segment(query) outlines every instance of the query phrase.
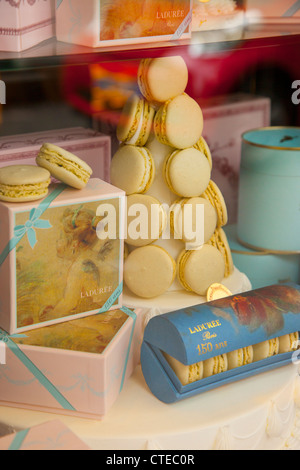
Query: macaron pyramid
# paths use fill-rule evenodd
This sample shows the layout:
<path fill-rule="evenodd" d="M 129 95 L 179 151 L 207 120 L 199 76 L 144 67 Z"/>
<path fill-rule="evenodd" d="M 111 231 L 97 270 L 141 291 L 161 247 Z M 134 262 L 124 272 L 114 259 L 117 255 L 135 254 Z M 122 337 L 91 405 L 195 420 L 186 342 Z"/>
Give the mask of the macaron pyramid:
<path fill-rule="evenodd" d="M 209 147 L 203 136 L 203 115 L 199 104 L 186 93 L 188 70 L 182 57 L 166 57 L 158 59 L 143 59 L 140 63 L 137 79 L 140 91 L 140 98 L 154 109 L 151 130 L 144 147 L 152 157 L 154 169 L 150 185 L 140 194 L 151 198 L 159 204 L 164 213 L 160 220 L 163 225 L 157 232 L 156 239 L 144 237 L 141 243 L 132 243 L 132 237 L 125 238 L 124 282 L 132 276 L 129 272 L 130 261 L 133 251 L 142 250 L 146 246 L 153 246 L 163 250 L 174 268 L 174 273 L 168 277 L 168 283 L 160 282 L 157 295 L 170 291 L 189 291 L 203 296 L 211 284 L 220 282 L 232 274 L 234 269 L 230 249 L 222 227 L 227 224 L 227 209 L 221 191 L 211 179 L 212 159 Z M 168 72 L 168 63 L 174 77 L 174 69 L 178 63 L 177 86 L 167 87 L 171 76 Z M 151 98 L 149 90 L 153 90 L 155 81 L 152 77 L 156 72 L 159 76 L 161 85 L 158 93 Z M 141 251 L 140 266 L 136 267 L 139 284 L 148 267 L 144 265 Z M 129 288 L 137 297 L 147 297 L 145 289 L 141 290 L 132 281 Z M 159 276 L 159 266 L 153 270 L 153 284 Z M 134 145 L 120 141 L 120 149 L 127 145 L 129 153 Z M 122 181 L 115 176 L 119 170 L 115 168 L 111 183 L 117 185 L 115 181 Z M 152 285 L 151 298 L 155 297 L 156 288 Z M 132 194 L 127 194 L 127 199 L 133 200 Z M 118 158 L 113 155 L 112 166 Z M 145 280 L 149 285 L 149 271 Z M 117 135 L 123 135 L 119 128 Z M 185 229 L 188 225 L 187 236 Z M 122 119 L 124 122 L 124 109 Z"/>

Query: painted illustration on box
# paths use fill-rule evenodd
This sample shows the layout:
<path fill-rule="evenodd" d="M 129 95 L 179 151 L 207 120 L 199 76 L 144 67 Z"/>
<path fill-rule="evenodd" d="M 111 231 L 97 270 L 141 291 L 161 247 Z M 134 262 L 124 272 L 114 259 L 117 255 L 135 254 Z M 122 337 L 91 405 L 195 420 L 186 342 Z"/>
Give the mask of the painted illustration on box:
<path fill-rule="evenodd" d="M 247 327 L 250 332 L 253 332 L 259 328 L 263 327 L 268 336 L 275 334 L 284 327 L 284 314 L 289 313 L 296 314 L 300 314 L 300 292 L 294 287 L 286 285 L 273 285 L 242 294 L 229 297 L 210 302 L 209 304 L 215 315 L 220 316 L 228 320 L 232 323 L 233 317 L 229 314 L 233 312 L 239 324 Z"/>
<path fill-rule="evenodd" d="M 119 239 L 111 240 L 102 240 L 98 238 L 96 230 L 101 218 L 96 215 L 96 211 L 99 206 L 99 201 L 52 208 L 47 209 L 43 215 L 43 219 L 48 220 L 50 227 L 46 230 L 39 230 L 37 234 L 38 239 L 33 249 L 27 237 L 23 237 L 16 250 L 17 304 L 17 326 L 22 327 L 99 309 L 112 294 L 118 286 L 120 281 L 119 277 L 120 269 L 119 265 L 120 243 Z M 29 212 L 15 214 L 15 225 L 24 225 L 29 219 Z M 117 225 L 119 218 L 118 199 L 104 201 L 113 205 L 117 215 L 116 219 Z"/>
<path fill-rule="evenodd" d="M 110 343 L 128 318 L 128 315 L 121 310 L 113 310 L 98 315 L 94 315 L 87 317 L 28 331 L 25 338 L 17 338 L 13 341 L 18 344 L 29 345 L 92 353 L 101 354 Z"/>
<path fill-rule="evenodd" d="M 100 40 L 108 40 L 144 37 L 166 35 L 171 35 L 175 33 L 190 11 L 190 0 L 165 0 L 162 2 L 158 0 L 102 0 L 100 6 Z"/>

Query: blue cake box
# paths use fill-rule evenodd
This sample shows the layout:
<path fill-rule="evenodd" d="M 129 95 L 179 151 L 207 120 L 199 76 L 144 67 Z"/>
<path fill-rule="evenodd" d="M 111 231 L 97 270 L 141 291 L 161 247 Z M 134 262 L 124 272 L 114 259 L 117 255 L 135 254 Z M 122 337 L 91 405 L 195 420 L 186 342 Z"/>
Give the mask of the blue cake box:
<path fill-rule="evenodd" d="M 294 352 L 283 353 L 202 379 L 187 385 L 182 385 L 175 373 L 165 358 L 164 353 L 173 357 L 185 365 L 191 365 L 222 354 L 288 334 L 300 331 L 300 286 L 295 284 L 281 285 L 275 285 L 270 286 L 206 303 L 178 310 L 151 318 L 145 329 L 141 352 L 141 366 L 146 383 L 153 394 L 161 401 L 167 403 L 172 403 L 238 380 L 288 364 L 292 361 Z"/>
<path fill-rule="evenodd" d="M 240 243 L 237 238 L 237 225 L 234 224 L 225 226 L 224 228 L 231 251 L 234 264 L 240 271 L 246 274 L 250 281 L 253 289 L 279 283 L 294 283 L 298 284 L 300 281 L 300 255 L 294 254 L 278 254 L 267 252 L 251 250 Z"/>
<path fill-rule="evenodd" d="M 237 232 L 238 238 L 246 245 L 255 250 L 269 250 L 278 254 L 285 253 L 300 254 L 300 219 L 299 215 L 300 197 L 300 127 L 268 127 L 249 131 L 243 134 L 240 173 Z"/>

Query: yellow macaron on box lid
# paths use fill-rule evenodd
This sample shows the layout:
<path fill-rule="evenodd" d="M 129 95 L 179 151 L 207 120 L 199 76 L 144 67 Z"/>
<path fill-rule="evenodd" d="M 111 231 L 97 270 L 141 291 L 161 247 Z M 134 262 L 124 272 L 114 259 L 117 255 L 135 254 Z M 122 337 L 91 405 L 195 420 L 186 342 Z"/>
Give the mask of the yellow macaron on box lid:
<path fill-rule="evenodd" d="M 185 308 L 151 318 L 145 329 L 141 352 L 141 362 L 143 374 L 152 393 L 163 402 L 171 403 L 237 380 L 290 363 L 297 351 L 300 326 L 300 286 L 295 284 L 269 286 L 237 295 L 233 295 L 202 304 Z M 229 368 L 229 352 L 241 352 L 246 360 L 236 361 L 239 367 Z M 202 380 L 192 380 L 194 366 L 197 365 L 198 375 Z M 296 344 L 287 347 L 289 336 L 296 339 Z M 212 373 L 205 373 L 209 365 Z M 186 381 L 179 380 L 184 376 Z"/>
<path fill-rule="evenodd" d="M 85 188 L 79 191 L 64 184 L 50 184 L 46 198 L 29 202 L 0 202 L 0 220 L 1 226 L 0 249 L 0 327 L 10 334 L 18 333 L 40 327 L 105 311 L 122 306 L 123 258 L 123 229 L 125 217 L 125 193 L 121 190 L 97 178 L 89 180 Z"/>

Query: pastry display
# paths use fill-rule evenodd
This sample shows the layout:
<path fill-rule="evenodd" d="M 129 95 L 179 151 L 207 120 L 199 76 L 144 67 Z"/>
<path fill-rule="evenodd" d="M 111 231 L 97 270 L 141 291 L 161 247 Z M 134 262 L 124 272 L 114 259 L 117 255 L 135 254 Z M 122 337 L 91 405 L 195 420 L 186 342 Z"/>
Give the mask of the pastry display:
<path fill-rule="evenodd" d="M 158 59 L 144 59 L 140 61 L 137 80 L 141 96 L 132 95 L 123 108 L 117 128 L 117 134 L 120 144 L 112 159 L 111 168 L 111 183 L 125 191 L 127 198 L 127 234 L 125 238 L 129 253 L 124 262 L 124 273 L 125 285 L 133 294 L 146 299 L 154 298 L 167 292 L 175 290 L 205 296 L 210 285 L 221 281 L 233 274 L 234 268 L 225 233 L 221 229 L 228 221 L 226 204 L 219 188 L 211 179 L 211 174 L 213 163 L 209 147 L 202 134 L 204 122 L 202 110 L 198 103 L 186 93 L 188 78 L 187 67 L 182 57 L 162 57 Z M 167 257 L 169 266 L 176 266 L 176 278 L 172 267 L 165 283 L 161 281 L 159 289 L 142 287 L 143 281 L 149 285 L 153 282 L 149 279 L 149 268 L 142 258 L 143 250 L 139 248 L 148 246 L 159 248 L 165 251 L 154 250 L 161 256 Z M 139 108 L 150 109 L 154 110 L 149 119 L 152 123 L 151 131 L 147 128 L 148 137 L 143 146 L 139 137 L 143 125 Z M 156 203 L 158 216 L 152 211 Z M 137 210 L 128 217 L 134 206 Z M 135 249 L 139 249 L 138 254 L 134 254 Z M 147 196 L 138 198 L 137 194 Z M 140 259 L 141 267 L 136 263 Z M 137 285 L 132 281 L 137 278 Z M 137 273 L 133 273 L 134 265 Z"/>
<path fill-rule="evenodd" d="M 68 185 L 77 189 L 84 189 L 92 174 L 92 169 L 85 162 L 75 155 L 53 144 L 45 143 L 41 148 L 36 159 L 37 164 L 42 167 L 47 169 L 51 174 L 52 176 Z"/>
<path fill-rule="evenodd" d="M 50 182 L 50 173 L 45 169 L 30 165 L 12 165 L 0 169 L 0 200 L 8 202 L 26 202 L 33 201 L 44 198 L 48 193 L 48 189 Z"/>

